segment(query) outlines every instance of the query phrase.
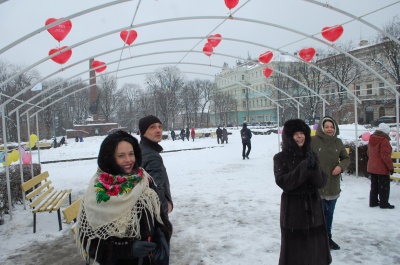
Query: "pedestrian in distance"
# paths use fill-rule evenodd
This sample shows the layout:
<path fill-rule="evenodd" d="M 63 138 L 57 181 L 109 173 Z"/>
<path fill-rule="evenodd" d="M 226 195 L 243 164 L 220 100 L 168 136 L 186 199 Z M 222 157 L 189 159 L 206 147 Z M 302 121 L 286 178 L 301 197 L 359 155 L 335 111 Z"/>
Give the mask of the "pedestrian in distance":
<path fill-rule="evenodd" d="M 222 145 L 222 130 L 219 125 L 218 128 L 216 130 L 217 139 L 217 143 L 220 144 L 220 140 Z"/>
<path fill-rule="evenodd" d="M 156 187 L 151 177 L 141 166 L 142 156 L 138 140 L 126 132 L 121 130 L 108 135 L 101 144 L 98 159 L 98 169 L 90 181 L 89 185 L 83 197 L 77 219 L 75 239 L 81 253 L 87 264 L 115 265 L 120 264 L 162 264 L 169 259 L 169 249 L 168 242 L 171 235 L 171 226 L 167 217 L 161 209 L 159 197 L 156 191 Z"/>
<path fill-rule="evenodd" d="M 182 140 L 183 142 L 185 138 L 185 129 L 182 128 L 180 133 L 180 137 Z"/>
<path fill-rule="evenodd" d="M 326 265 L 332 262 L 326 226 L 323 213 L 322 204 L 318 189 L 324 186 L 327 181 L 327 177 L 322 168 L 317 156 L 310 148 L 311 138 L 310 134 L 311 132 L 310 127 L 303 121 L 299 119 L 293 119 L 285 122 L 282 134 L 282 151 L 276 154 L 273 159 L 274 163 L 274 172 L 276 184 L 283 190 L 281 197 L 280 210 L 281 246 L 280 250 L 279 265 Z"/>
<path fill-rule="evenodd" d="M 195 130 L 193 126 L 191 129 L 190 135 L 191 133 L 191 137 L 194 143 L 195 135 Z"/>
<path fill-rule="evenodd" d="M 341 173 L 346 170 L 351 161 L 342 141 L 338 136 L 340 132 L 336 122 L 332 117 L 326 116 L 321 119 L 318 125 L 315 135 L 312 137 L 311 146 L 312 150 L 317 154 L 323 170 L 328 177 L 327 184 L 319 190 L 320 195 L 322 199 L 323 207 L 326 223 L 329 239 L 330 246 L 332 250 L 339 250 L 340 246 L 332 239 L 332 229 L 333 217 L 337 200 L 339 198 L 341 190 L 340 186 L 341 178 Z"/>
<path fill-rule="evenodd" d="M 368 144 L 368 149 L 367 153 L 369 158 L 367 165 L 367 170 L 371 175 L 371 184 L 369 202 L 369 207 L 375 207 L 379 206 L 382 209 L 394 209 L 396 206 L 389 204 L 390 186 L 390 175 L 393 175 L 394 171 L 394 167 L 392 159 L 391 160 L 392 147 L 390 143 L 390 127 L 384 123 L 380 123 L 378 128 L 370 137 Z"/>
<path fill-rule="evenodd" d="M 139 119 L 139 129 L 141 132 L 140 146 L 142 151 L 142 166 L 153 178 L 157 187 L 157 191 L 161 204 L 161 210 L 168 218 L 168 214 L 173 210 L 173 205 L 168 174 L 162 158 L 160 154 L 164 148 L 159 144 L 162 140 L 162 134 L 163 130 L 162 123 L 158 118 L 152 115 L 150 115 Z M 155 265 L 165 265 L 169 264 L 169 260 L 162 263 L 158 263 Z M 170 229 L 172 232 L 172 225 Z M 169 238 L 168 240 L 168 247 L 169 245 Z"/>
<path fill-rule="evenodd" d="M 187 141 L 189 141 L 190 137 L 189 139 L 190 135 L 190 132 L 189 127 L 187 127 L 185 132 Z"/>
<path fill-rule="evenodd" d="M 171 130 L 171 137 L 174 142 L 175 140 L 175 135 L 176 137 L 175 132 L 174 130 L 173 130 Z"/>
<path fill-rule="evenodd" d="M 228 133 L 226 127 L 225 129 L 225 125 L 222 130 L 222 143 L 224 143 L 228 144 Z"/>
<path fill-rule="evenodd" d="M 242 128 L 240 132 L 241 137 L 242 141 L 242 156 L 244 161 L 246 157 L 248 160 L 251 149 L 251 143 L 252 133 L 250 129 L 248 128 L 246 123 L 243 123 Z M 247 148 L 247 152 L 246 150 Z"/>

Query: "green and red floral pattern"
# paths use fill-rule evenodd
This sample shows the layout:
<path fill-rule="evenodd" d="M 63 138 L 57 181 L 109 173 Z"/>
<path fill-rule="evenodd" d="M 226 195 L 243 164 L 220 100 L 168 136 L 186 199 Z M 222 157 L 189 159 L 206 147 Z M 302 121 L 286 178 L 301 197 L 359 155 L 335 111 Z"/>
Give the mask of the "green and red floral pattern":
<path fill-rule="evenodd" d="M 139 168 L 134 170 L 132 175 L 113 175 L 98 169 L 99 176 L 97 180 L 94 185 L 96 194 L 97 203 L 105 202 L 109 200 L 111 196 L 117 196 L 122 195 L 131 191 L 143 178 L 143 168 Z"/>

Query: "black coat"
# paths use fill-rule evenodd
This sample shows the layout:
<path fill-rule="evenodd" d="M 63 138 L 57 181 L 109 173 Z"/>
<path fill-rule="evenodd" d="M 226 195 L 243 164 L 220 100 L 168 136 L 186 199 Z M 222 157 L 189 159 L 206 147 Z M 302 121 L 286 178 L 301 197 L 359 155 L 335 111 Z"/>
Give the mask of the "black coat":
<path fill-rule="evenodd" d="M 240 132 L 241 133 L 242 143 L 249 143 L 251 142 L 252 134 L 251 130 L 246 127 L 243 127 Z"/>
<path fill-rule="evenodd" d="M 163 163 L 163 160 L 159 153 L 162 151 L 162 147 L 157 143 L 153 142 L 142 136 L 141 140 L 140 145 L 142 152 L 142 166 L 149 174 L 154 180 L 157 187 L 157 192 L 159 196 L 161 204 L 161 208 L 165 214 L 168 214 L 168 201 L 173 205 L 170 189 L 170 185 L 168 175 L 165 167 Z"/>
<path fill-rule="evenodd" d="M 307 153 L 310 149 L 310 130 L 308 126 L 303 127 L 303 122 L 299 120 L 293 120 L 299 123 L 291 127 L 291 123 L 285 125 L 282 135 L 282 151 L 278 153 L 274 156 L 274 172 L 276 184 L 283 190 L 281 197 L 280 222 L 281 230 L 281 251 L 279 264 L 313 265 L 319 265 L 330 264 L 331 259 L 327 233 L 322 206 L 322 204 L 318 190 L 326 184 L 327 176 L 322 170 L 317 160 L 318 165 L 315 170 L 308 169 L 307 164 Z M 300 130 L 307 136 L 305 142 L 302 148 L 297 145 L 293 138 L 293 133 Z"/>

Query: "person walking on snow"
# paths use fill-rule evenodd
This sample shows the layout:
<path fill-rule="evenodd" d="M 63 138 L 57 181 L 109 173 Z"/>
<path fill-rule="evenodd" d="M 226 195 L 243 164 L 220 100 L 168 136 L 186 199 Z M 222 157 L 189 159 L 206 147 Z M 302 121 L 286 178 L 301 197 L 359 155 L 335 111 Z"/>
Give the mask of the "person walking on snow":
<path fill-rule="evenodd" d="M 191 137 L 194 143 L 195 135 L 195 131 L 193 126 L 191 129 Z"/>
<path fill-rule="evenodd" d="M 220 140 L 222 144 L 222 131 L 220 127 L 218 125 L 218 128 L 216 130 L 217 139 L 217 143 L 220 144 Z"/>
<path fill-rule="evenodd" d="M 248 160 L 251 149 L 251 143 L 252 133 L 250 129 L 248 128 L 246 123 L 243 123 L 242 130 L 241 128 L 240 134 L 241 132 L 242 146 L 242 156 L 244 161 L 246 157 Z M 246 150 L 246 146 L 247 148 L 247 153 Z"/>

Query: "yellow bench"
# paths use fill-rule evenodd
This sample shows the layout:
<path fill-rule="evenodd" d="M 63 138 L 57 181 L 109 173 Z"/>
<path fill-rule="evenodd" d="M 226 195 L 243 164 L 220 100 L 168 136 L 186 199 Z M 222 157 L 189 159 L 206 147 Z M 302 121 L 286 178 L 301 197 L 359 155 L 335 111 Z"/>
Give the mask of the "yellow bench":
<path fill-rule="evenodd" d="M 59 230 L 62 230 L 61 215 L 60 209 L 63 204 L 68 197 L 69 199 L 69 204 L 71 204 L 71 189 L 65 190 L 61 190 L 57 191 L 52 185 L 51 187 L 52 182 L 48 179 L 50 174 L 46 171 L 25 182 L 21 184 L 21 188 L 24 194 L 27 201 L 31 201 L 29 205 L 32 210 L 34 223 L 33 226 L 33 232 L 36 233 L 36 214 L 40 212 L 48 212 L 57 211 L 58 217 L 59 226 Z"/>
<path fill-rule="evenodd" d="M 395 162 L 393 163 L 394 167 L 394 172 L 396 173 L 400 173 L 400 163 Z M 392 152 L 391 158 L 394 159 L 400 159 L 400 152 Z M 389 177 L 393 180 L 397 180 L 400 181 L 400 177 L 399 176 L 395 176 L 393 175 Z"/>
<path fill-rule="evenodd" d="M 76 222 L 76 218 L 77 218 L 82 200 L 82 198 L 79 198 L 79 199 L 67 207 L 62 211 L 63 214 L 67 224 L 69 224 L 73 221 Z M 74 224 L 71 228 L 71 231 L 75 234 L 76 232 L 76 228 Z"/>

